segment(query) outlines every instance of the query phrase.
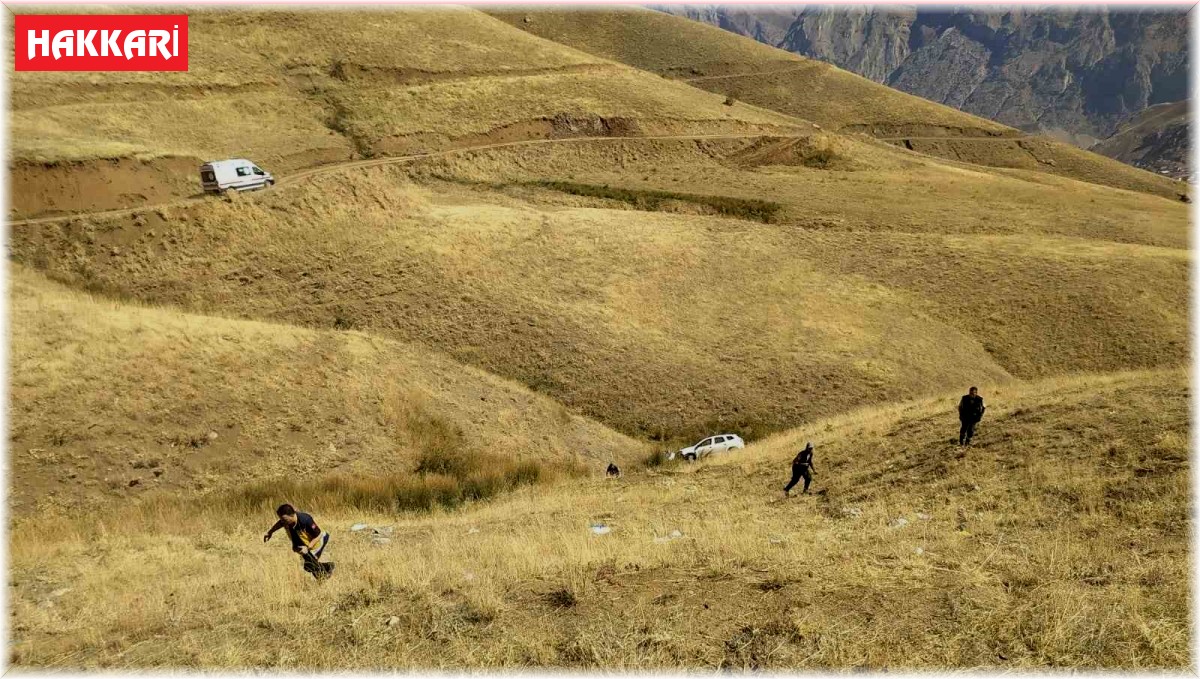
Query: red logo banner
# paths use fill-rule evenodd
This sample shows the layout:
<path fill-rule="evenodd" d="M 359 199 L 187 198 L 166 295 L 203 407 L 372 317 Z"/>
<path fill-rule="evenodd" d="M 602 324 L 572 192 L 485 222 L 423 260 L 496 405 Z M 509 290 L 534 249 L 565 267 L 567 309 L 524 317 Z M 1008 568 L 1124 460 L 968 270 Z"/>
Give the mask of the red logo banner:
<path fill-rule="evenodd" d="M 188 71 L 188 15 L 15 15 L 15 71 Z"/>

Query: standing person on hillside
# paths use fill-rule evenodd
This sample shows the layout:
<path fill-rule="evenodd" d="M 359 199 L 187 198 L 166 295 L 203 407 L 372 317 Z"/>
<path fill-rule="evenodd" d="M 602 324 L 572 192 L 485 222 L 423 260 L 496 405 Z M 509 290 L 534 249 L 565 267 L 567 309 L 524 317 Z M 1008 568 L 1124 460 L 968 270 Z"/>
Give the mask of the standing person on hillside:
<path fill-rule="evenodd" d="M 329 544 L 329 533 L 321 530 L 311 515 L 297 511 L 292 505 L 284 503 L 275 510 L 279 520 L 264 535 L 264 543 L 270 540 L 274 532 L 282 528 L 286 531 L 291 541 L 293 551 L 299 554 L 304 561 L 304 569 L 318 579 L 328 577 L 333 569 L 333 563 L 320 563 L 319 558 Z"/>
<path fill-rule="evenodd" d="M 785 497 L 790 497 L 790 491 L 798 482 L 803 477 L 804 483 L 802 494 L 807 494 L 812 478 L 813 462 L 813 443 L 807 442 L 806 447 L 797 454 L 792 462 L 792 473 L 790 481 L 784 489 Z"/>
<path fill-rule="evenodd" d="M 978 395 L 978 387 L 971 386 L 968 394 L 963 396 L 958 406 L 958 410 L 960 422 L 959 445 L 965 446 L 970 444 L 976 426 L 981 419 L 986 408 L 982 397 Z"/>

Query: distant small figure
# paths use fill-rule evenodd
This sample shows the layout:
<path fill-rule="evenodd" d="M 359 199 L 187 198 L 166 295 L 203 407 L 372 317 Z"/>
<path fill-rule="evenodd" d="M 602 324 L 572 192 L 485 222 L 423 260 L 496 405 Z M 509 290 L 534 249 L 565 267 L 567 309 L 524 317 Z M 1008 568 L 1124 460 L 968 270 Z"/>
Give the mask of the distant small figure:
<path fill-rule="evenodd" d="M 982 397 L 978 395 L 978 387 L 971 386 L 968 394 L 963 396 L 958 406 L 958 410 L 960 422 L 959 445 L 964 446 L 969 445 L 974 434 L 975 427 L 982 418 L 986 408 Z"/>
<path fill-rule="evenodd" d="M 812 478 L 812 472 L 815 468 L 813 464 L 813 443 L 807 442 L 806 447 L 796 455 L 792 462 L 792 473 L 790 481 L 784 489 L 785 497 L 790 497 L 790 491 L 798 482 L 803 477 L 804 483 L 802 494 L 807 494 Z"/>
<path fill-rule="evenodd" d="M 613 463 L 609 463 L 606 472 L 606 476 L 611 477 L 620 477 L 621 473 L 618 467 Z"/>
<path fill-rule="evenodd" d="M 304 562 L 304 569 L 318 579 L 328 577 L 332 572 L 334 564 L 330 563 L 320 563 L 319 558 L 329 544 L 329 534 L 319 528 L 311 515 L 297 511 L 292 505 L 284 503 L 276 509 L 278 520 L 263 537 L 264 542 L 269 541 L 276 530 L 284 529 L 290 538 L 293 551 L 299 554 Z"/>

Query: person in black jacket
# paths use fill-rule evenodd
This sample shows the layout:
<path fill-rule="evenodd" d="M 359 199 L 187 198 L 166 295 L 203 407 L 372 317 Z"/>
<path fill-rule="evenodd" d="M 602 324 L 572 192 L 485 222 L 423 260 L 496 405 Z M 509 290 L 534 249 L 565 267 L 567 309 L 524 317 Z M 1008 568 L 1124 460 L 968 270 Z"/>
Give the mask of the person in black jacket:
<path fill-rule="evenodd" d="M 332 570 L 332 564 L 319 562 L 319 558 L 329 544 L 329 533 L 321 530 L 311 515 L 297 511 L 291 504 L 283 504 L 277 508 L 278 521 L 268 530 L 263 539 L 265 543 L 270 540 L 274 532 L 282 528 L 289 536 L 293 551 L 299 554 L 304 561 L 304 569 L 318 578 L 327 577 Z"/>
<path fill-rule="evenodd" d="M 985 409 L 983 398 L 979 396 L 977 387 L 971 386 L 968 394 L 963 396 L 958 406 L 960 423 L 959 444 L 965 446 L 970 444 L 976 426 L 983 416 Z"/>
<path fill-rule="evenodd" d="M 792 475 L 790 481 L 784 489 L 785 497 L 789 497 L 791 489 L 796 485 L 801 478 L 805 479 L 802 494 L 807 493 L 812 479 L 813 461 L 813 446 L 811 442 L 808 442 L 805 448 L 798 453 L 793 460 L 792 465 Z"/>

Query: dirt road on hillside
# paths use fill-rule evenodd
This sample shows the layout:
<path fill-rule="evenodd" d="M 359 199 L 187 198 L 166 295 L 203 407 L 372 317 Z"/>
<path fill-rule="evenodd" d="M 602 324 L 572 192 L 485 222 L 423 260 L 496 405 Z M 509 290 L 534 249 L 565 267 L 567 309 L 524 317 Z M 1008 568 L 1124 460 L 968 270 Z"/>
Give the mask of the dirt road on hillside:
<path fill-rule="evenodd" d="M 789 135 L 775 135 L 759 133 L 738 134 L 686 135 L 657 135 L 582 137 L 523 140 L 466 147 L 417 154 L 351 161 L 319 166 L 299 171 L 279 179 L 275 188 L 264 190 L 269 191 L 295 184 L 320 176 L 347 170 L 405 163 L 455 154 L 511 147 L 551 144 L 651 140 L 722 140 L 756 138 L 789 138 Z M 123 209 L 73 213 L 53 216 L 7 221 L 13 227 L 73 220 L 125 216 L 153 210 L 195 204 L 215 197 L 205 195 Z M 261 192 L 254 191 L 243 194 L 248 197 Z"/>

